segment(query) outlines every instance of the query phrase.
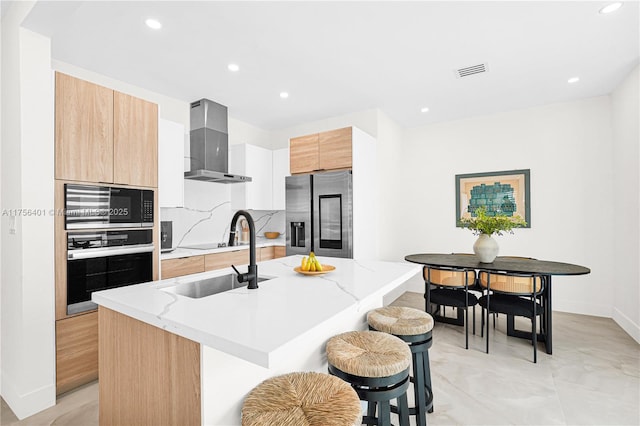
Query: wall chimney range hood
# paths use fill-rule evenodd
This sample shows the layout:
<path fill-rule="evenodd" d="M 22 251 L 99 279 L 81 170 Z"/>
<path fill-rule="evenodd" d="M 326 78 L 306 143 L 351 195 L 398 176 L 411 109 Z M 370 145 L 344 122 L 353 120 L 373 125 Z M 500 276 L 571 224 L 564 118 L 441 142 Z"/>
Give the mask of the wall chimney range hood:
<path fill-rule="evenodd" d="M 249 182 L 253 180 L 249 177 L 237 175 L 228 173 L 228 126 L 227 107 L 206 99 L 202 99 L 191 103 L 190 116 L 190 171 L 184 173 L 185 179 L 189 179 L 227 184 Z"/>

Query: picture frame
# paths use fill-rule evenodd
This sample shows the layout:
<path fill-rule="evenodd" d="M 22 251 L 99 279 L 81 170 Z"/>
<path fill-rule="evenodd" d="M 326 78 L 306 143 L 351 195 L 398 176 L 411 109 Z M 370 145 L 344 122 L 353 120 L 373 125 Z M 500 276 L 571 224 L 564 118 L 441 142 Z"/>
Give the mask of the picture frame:
<path fill-rule="evenodd" d="M 531 228 L 530 201 L 530 169 L 463 174 L 455 175 L 456 207 L 456 226 L 461 228 L 460 219 L 465 218 L 471 218 L 475 209 L 484 206 L 488 215 L 503 214 L 510 216 L 520 215 L 527 222 L 526 228 Z"/>

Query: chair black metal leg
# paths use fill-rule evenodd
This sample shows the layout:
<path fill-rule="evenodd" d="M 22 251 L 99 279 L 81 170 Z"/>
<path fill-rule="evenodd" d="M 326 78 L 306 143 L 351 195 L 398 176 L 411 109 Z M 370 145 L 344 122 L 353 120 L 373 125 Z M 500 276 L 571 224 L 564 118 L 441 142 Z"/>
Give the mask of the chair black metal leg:
<path fill-rule="evenodd" d="M 536 299 L 534 295 L 532 298 L 533 307 L 532 314 L 532 340 L 534 355 L 534 363 L 537 363 L 537 330 L 536 326 L 537 320 Z"/>
<path fill-rule="evenodd" d="M 487 310 L 486 323 L 486 330 L 487 334 L 486 339 L 486 352 L 488 355 L 489 351 L 489 325 L 490 321 L 489 317 L 490 313 L 489 301 L 487 298 L 487 307 L 486 312 Z"/>
<path fill-rule="evenodd" d="M 475 316 L 475 304 L 472 309 L 473 309 L 473 335 L 477 334 L 476 333 Z"/>
<path fill-rule="evenodd" d="M 465 310 L 465 349 L 468 349 L 469 345 L 468 326 L 468 319 L 469 321 L 468 314 L 468 307 L 466 307 Z"/>

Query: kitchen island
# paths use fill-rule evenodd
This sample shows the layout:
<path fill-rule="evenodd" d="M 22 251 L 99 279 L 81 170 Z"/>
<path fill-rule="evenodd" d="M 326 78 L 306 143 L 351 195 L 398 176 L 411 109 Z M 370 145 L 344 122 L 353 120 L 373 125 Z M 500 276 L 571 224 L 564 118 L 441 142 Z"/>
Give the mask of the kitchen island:
<path fill-rule="evenodd" d="M 187 283 L 232 273 L 231 268 L 93 293 L 93 301 L 99 305 L 100 353 L 100 424 L 182 424 L 231 425 L 240 424 L 240 411 L 243 399 L 250 390 L 266 378 L 294 371 L 326 371 L 325 343 L 331 336 L 346 331 L 366 328 L 366 312 L 383 305 L 385 297 L 421 271 L 421 266 L 403 263 L 327 258 L 318 258 L 322 263 L 336 266 L 335 270 L 323 275 L 307 276 L 294 272 L 293 267 L 300 265 L 301 255 L 258 263 L 259 276 L 270 279 L 260 282 L 257 291 L 242 287 L 199 299 L 176 294 L 175 289 Z"/>

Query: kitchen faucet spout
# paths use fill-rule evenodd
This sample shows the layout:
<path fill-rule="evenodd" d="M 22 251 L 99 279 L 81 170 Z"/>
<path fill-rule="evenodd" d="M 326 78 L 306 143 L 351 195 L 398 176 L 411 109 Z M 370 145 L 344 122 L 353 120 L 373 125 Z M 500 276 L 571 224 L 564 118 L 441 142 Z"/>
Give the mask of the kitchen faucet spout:
<path fill-rule="evenodd" d="M 256 244 L 255 240 L 256 236 L 254 222 L 251 216 L 247 211 L 239 210 L 234 215 L 231 222 L 229 240 L 228 246 L 235 246 L 235 237 L 237 220 L 241 215 L 245 218 L 249 226 L 250 242 L 250 260 L 247 274 L 242 274 L 238 273 L 238 282 L 248 282 L 248 289 L 258 289 L 258 276 L 256 260 Z M 232 264 L 233 269 L 238 271 Z"/>

